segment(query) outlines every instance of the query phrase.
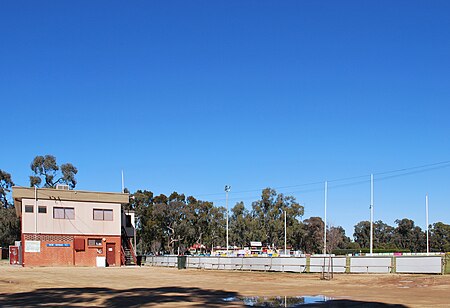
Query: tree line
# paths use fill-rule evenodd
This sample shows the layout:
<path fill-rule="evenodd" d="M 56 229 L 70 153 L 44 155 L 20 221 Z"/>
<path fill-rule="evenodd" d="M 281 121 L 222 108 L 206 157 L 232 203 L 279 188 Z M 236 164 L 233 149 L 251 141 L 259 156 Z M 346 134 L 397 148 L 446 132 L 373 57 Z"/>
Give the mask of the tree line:
<path fill-rule="evenodd" d="M 208 251 L 217 246 L 226 247 L 226 209 L 222 206 L 215 206 L 212 202 L 200 200 L 194 197 L 174 192 L 167 196 L 163 194 L 155 195 L 150 190 L 138 190 L 130 194 L 130 203 L 122 206 L 124 210 L 134 210 L 137 218 L 137 250 L 141 253 L 174 253 L 183 252 L 196 243 L 205 245 Z M 320 217 L 303 218 L 305 208 L 292 196 L 287 196 L 271 188 L 262 189 L 260 198 L 252 202 L 249 209 L 242 202 L 238 202 L 229 210 L 229 245 L 239 247 L 249 246 L 250 241 L 260 241 L 266 246 L 284 249 L 284 215 L 286 215 L 287 246 L 291 249 L 313 254 L 323 252 L 324 222 Z M 408 218 L 395 220 L 396 226 L 391 226 L 381 221 L 374 222 L 374 250 L 393 251 L 398 250 L 416 252 L 426 252 L 426 232 Z M 54 155 L 35 156 L 31 164 L 30 187 L 34 186 L 51 188 L 59 184 L 66 184 L 73 190 L 77 183 L 75 176 L 79 170 L 68 162 L 59 166 Z M 8 246 L 20 239 L 20 222 L 15 214 L 14 205 L 8 198 L 13 185 L 12 176 L 7 172 L 0 169 L 0 246 Z M 327 252 L 346 251 L 363 251 L 369 249 L 370 237 L 370 224 L 367 220 L 356 223 L 352 238 L 346 235 L 342 226 L 327 226 Z M 450 251 L 450 226 L 440 221 L 429 226 L 430 250 L 438 252 Z"/>
<path fill-rule="evenodd" d="M 197 200 L 196 198 L 175 192 L 168 196 L 162 194 L 155 196 L 151 191 L 139 190 L 132 194 L 131 202 L 125 210 L 134 210 L 139 218 L 137 228 L 138 241 L 137 248 L 140 253 L 174 253 L 183 252 L 195 243 L 204 244 L 208 250 L 217 246 L 226 247 L 226 209 L 221 206 L 214 206 L 212 202 Z M 230 209 L 229 220 L 229 245 L 239 247 L 248 246 L 251 241 L 260 241 L 266 246 L 284 249 L 284 213 L 286 213 L 287 246 L 291 249 L 313 254 L 323 252 L 324 222 L 320 217 L 310 217 L 302 220 L 304 209 L 292 196 L 286 196 L 271 188 L 262 189 L 261 198 L 251 203 L 251 209 L 247 209 L 243 202 L 238 202 Z M 397 251 L 426 252 L 426 233 L 411 220 L 404 218 L 395 221 L 395 228 L 381 221 L 374 222 L 374 251 Z M 327 226 L 327 253 L 342 251 L 367 251 L 370 244 L 370 221 L 361 221 L 356 224 L 352 239 L 345 234 L 345 230 L 340 226 Z M 441 252 L 450 251 L 450 225 L 438 222 L 430 225 L 430 247 L 432 252 Z"/>

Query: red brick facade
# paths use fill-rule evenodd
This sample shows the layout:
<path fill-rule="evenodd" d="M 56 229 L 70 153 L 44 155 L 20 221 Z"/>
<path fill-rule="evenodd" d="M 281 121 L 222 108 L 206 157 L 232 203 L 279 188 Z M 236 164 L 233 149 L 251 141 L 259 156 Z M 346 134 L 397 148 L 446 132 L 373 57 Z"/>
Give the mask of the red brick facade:
<path fill-rule="evenodd" d="M 109 254 L 109 262 L 108 266 L 120 266 L 121 260 L 120 256 L 121 252 L 121 236 L 85 235 L 63 235 L 37 234 L 22 234 L 23 251 L 23 266 L 96 266 L 96 256 L 106 257 L 107 253 L 107 244 L 115 244 L 113 249 L 112 245 L 108 245 L 111 250 Z M 26 252 L 27 241 L 40 241 L 40 252 Z M 84 250 L 75 250 L 74 239 L 80 239 L 85 241 Z"/>

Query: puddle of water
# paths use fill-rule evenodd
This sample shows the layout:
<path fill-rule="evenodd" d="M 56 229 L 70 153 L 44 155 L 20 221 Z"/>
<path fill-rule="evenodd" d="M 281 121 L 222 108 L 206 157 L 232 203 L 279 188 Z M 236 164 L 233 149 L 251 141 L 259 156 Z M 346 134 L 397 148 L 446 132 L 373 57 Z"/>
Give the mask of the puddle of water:
<path fill-rule="evenodd" d="M 298 307 L 305 304 L 322 303 L 332 299 L 321 295 L 316 296 L 309 296 L 287 297 L 250 297 L 233 297 L 225 298 L 224 301 L 229 302 L 238 302 L 242 303 L 246 306 L 259 307 Z"/>

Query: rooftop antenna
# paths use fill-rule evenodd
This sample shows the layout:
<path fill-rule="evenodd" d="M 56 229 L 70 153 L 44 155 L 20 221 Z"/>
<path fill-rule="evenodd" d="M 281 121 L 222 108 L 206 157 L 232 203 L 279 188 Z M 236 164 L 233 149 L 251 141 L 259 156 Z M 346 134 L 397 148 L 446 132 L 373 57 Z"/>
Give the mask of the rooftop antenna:
<path fill-rule="evenodd" d="M 124 193 L 124 188 L 125 190 L 124 183 L 124 174 L 122 169 L 121 173 L 122 183 L 122 193 Z"/>

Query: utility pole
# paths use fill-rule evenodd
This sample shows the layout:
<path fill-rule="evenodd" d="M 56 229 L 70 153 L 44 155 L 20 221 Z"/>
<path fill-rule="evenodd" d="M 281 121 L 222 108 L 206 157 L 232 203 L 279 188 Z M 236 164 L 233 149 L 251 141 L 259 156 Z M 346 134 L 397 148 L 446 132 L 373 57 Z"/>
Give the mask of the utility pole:
<path fill-rule="evenodd" d="M 429 220 L 428 222 L 429 217 L 428 212 L 429 209 L 428 204 L 429 206 L 428 192 L 426 195 L 426 235 L 427 255 L 429 255 Z"/>
<path fill-rule="evenodd" d="M 324 243 L 323 254 L 326 255 L 327 251 L 326 252 L 327 244 L 327 195 L 328 185 L 327 181 L 325 181 L 325 185 L 324 192 L 325 190 L 324 198 L 325 202 L 324 200 Z"/>
<path fill-rule="evenodd" d="M 229 254 L 229 217 L 228 200 L 228 193 L 230 192 L 231 188 L 231 186 L 229 185 L 225 185 L 226 199 L 226 245 L 227 257 Z"/>
<path fill-rule="evenodd" d="M 374 181 L 373 174 L 371 174 L 371 190 L 370 209 L 370 255 L 372 255 L 373 251 L 373 218 L 374 194 Z"/>

